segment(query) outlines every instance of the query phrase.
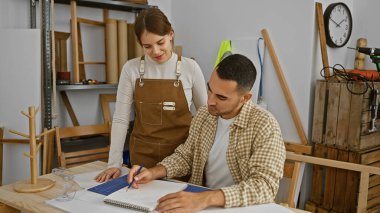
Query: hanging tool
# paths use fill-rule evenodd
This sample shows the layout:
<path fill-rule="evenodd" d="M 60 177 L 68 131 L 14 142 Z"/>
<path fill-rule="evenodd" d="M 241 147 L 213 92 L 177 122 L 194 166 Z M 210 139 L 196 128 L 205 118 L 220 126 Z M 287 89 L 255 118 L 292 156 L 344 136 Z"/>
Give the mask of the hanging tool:
<path fill-rule="evenodd" d="M 379 93 L 379 90 L 377 89 L 373 89 L 371 92 L 371 102 L 370 106 L 371 116 L 371 128 L 367 131 L 370 133 L 372 133 L 378 131 L 379 129 L 376 124 L 377 118 L 378 109 L 379 101 L 378 97 Z"/>

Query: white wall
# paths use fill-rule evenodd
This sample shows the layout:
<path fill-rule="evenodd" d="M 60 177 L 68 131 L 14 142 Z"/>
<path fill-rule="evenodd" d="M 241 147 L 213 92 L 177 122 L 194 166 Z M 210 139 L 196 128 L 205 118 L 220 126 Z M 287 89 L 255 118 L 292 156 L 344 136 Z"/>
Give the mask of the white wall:
<path fill-rule="evenodd" d="M 0 29 L 0 109 L 0 127 L 3 127 L 5 131 L 4 138 L 17 138 L 26 139 L 14 134 L 10 134 L 8 130 L 12 129 L 22 133 L 29 134 L 28 118 L 21 114 L 21 111 L 28 113 L 28 106 L 34 106 L 36 107 L 41 106 L 41 81 L 40 77 L 41 73 L 41 51 L 40 34 L 39 30 L 23 29 Z M 30 173 L 29 158 L 25 157 L 23 153 L 29 153 L 29 145 L 19 144 L 5 144 L 3 152 L 3 184 L 8 184 L 13 182 L 30 178 Z M 38 135 L 41 131 L 41 110 L 36 116 L 36 132 Z"/>

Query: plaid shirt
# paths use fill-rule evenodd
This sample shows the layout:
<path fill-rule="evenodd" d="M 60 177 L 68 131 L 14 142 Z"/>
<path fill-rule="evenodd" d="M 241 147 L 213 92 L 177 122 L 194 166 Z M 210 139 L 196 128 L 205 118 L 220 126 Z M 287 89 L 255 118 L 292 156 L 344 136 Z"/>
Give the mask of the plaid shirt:
<path fill-rule="evenodd" d="M 251 103 L 247 103 L 242 108 L 239 114 L 230 128 L 229 143 L 227 153 L 227 163 L 232 175 L 235 185 L 233 185 L 221 188 L 225 197 L 225 207 L 247 206 L 256 204 L 273 202 L 279 186 L 279 181 L 282 177 L 286 153 L 279 125 L 273 116 L 265 110 L 255 106 Z M 189 134 L 187 141 L 179 146 L 171 156 L 169 156 L 159 163 L 165 167 L 169 178 L 191 175 L 189 182 L 198 185 L 204 185 L 205 182 L 204 171 L 208 156 L 214 141 L 217 125 L 217 117 L 209 114 L 206 105 L 198 110 L 196 117 L 192 121 Z"/>

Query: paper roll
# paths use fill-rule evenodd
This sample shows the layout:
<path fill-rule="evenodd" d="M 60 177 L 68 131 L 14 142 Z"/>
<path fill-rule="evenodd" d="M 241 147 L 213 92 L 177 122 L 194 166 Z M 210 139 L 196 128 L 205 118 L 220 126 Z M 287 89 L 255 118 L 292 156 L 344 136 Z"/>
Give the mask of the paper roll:
<path fill-rule="evenodd" d="M 143 50 L 136 37 L 134 30 L 134 24 L 128 24 L 128 59 L 131 59 L 142 56 L 144 54 Z"/>
<path fill-rule="evenodd" d="M 106 80 L 107 84 L 114 84 L 118 83 L 118 63 L 117 50 L 118 52 L 117 45 L 117 20 L 113 19 L 107 19 L 106 24 Z"/>
<path fill-rule="evenodd" d="M 122 20 L 118 20 L 117 23 L 117 29 L 118 39 L 117 37 L 118 45 L 118 71 L 119 77 L 123 66 L 127 61 L 128 59 L 128 45 L 127 26 L 127 21 Z"/>

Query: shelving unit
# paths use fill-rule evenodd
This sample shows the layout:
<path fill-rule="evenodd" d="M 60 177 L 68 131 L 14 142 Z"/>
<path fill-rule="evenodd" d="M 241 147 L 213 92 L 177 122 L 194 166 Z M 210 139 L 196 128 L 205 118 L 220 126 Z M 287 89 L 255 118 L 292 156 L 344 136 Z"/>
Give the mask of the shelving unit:
<path fill-rule="evenodd" d="M 52 64 L 51 60 L 52 56 L 51 47 L 51 35 L 50 22 L 51 16 L 50 12 L 51 4 L 51 0 L 41 0 L 39 1 L 42 6 L 42 13 L 41 11 L 42 23 L 41 27 L 42 29 L 42 35 L 43 45 L 42 49 L 43 53 L 43 62 L 44 66 L 43 71 L 43 108 L 44 112 L 43 116 L 44 122 L 42 126 L 49 129 L 52 128 L 52 78 L 51 80 L 52 72 Z M 102 0 L 56 0 L 53 2 L 60 4 L 67 4 L 72 5 L 72 3 L 78 6 L 97 8 L 130 12 L 134 12 L 136 13 L 144 9 L 156 6 L 140 4 L 131 3 L 124 1 Z M 60 94 L 65 93 L 65 90 L 79 90 L 98 89 L 117 88 L 117 85 L 62 85 L 57 87 L 62 93 Z M 35 0 L 31 0 L 31 21 L 36 20 L 36 13 L 32 13 L 35 11 Z M 74 67 L 78 65 L 73 64 Z"/>

